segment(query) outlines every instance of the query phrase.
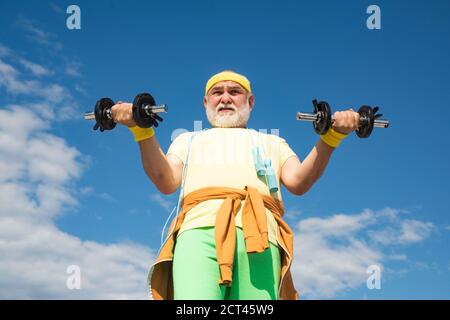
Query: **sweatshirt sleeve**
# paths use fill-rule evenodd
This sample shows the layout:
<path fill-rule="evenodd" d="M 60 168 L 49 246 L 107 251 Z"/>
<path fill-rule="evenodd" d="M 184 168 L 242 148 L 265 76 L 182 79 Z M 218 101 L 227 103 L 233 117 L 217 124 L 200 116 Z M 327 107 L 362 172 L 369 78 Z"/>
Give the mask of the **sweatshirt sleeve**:
<path fill-rule="evenodd" d="M 186 132 L 177 136 L 171 144 L 168 149 L 167 154 L 172 154 L 176 156 L 184 163 L 185 159 L 186 152 L 187 150 L 186 149 L 188 145 L 189 139 L 192 134 L 192 132 Z"/>
<path fill-rule="evenodd" d="M 293 156 L 294 156 L 298 157 L 296 153 L 294 152 L 284 138 L 279 138 L 279 158 L 280 168 L 282 168 L 287 159 Z"/>

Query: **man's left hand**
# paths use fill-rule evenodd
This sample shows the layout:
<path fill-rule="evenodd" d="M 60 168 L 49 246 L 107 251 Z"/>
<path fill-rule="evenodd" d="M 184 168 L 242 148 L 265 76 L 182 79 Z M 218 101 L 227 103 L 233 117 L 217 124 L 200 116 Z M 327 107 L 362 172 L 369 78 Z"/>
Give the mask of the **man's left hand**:
<path fill-rule="evenodd" d="M 360 117 L 359 113 L 355 112 L 352 108 L 348 110 L 344 111 L 338 111 L 333 114 L 334 120 L 333 125 L 332 123 L 332 128 L 336 131 L 343 134 L 348 134 L 355 130 L 357 130 L 359 126 Z"/>

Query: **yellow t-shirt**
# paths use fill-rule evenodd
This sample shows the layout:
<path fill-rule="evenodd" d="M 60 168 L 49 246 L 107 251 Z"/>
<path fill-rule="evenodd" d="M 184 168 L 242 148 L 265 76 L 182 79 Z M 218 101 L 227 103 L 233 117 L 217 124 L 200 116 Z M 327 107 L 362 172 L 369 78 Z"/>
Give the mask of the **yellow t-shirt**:
<path fill-rule="evenodd" d="M 267 134 L 244 128 L 212 128 L 197 133 L 191 142 L 185 175 L 184 188 L 181 197 L 201 188 L 215 186 L 243 189 L 247 185 L 257 189 L 260 193 L 274 197 L 281 200 L 280 183 L 280 171 L 285 161 L 290 157 L 296 155 L 284 139 L 272 134 Z M 202 202 L 187 212 L 183 223 L 179 231 L 178 236 L 184 231 L 194 228 L 209 226 L 214 226 L 216 214 L 224 199 L 213 199 Z M 279 188 L 276 193 L 270 193 L 264 177 L 257 177 L 252 151 L 252 146 L 259 146 L 262 153 L 261 158 L 264 164 L 264 159 L 270 158 L 272 166 L 275 172 Z M 190 137 L 197 132 L 185 132 L 176 137 L 170 146 L 167 154 L 174 154 L 184 163 Z M 266 208 L 269 234 L 269 241 L 276 245 L 277 224 L 271 212 Z M 236 226 L 242 228 L 242 209 L 246 201 L 243 200 L 235 219 Z"/>

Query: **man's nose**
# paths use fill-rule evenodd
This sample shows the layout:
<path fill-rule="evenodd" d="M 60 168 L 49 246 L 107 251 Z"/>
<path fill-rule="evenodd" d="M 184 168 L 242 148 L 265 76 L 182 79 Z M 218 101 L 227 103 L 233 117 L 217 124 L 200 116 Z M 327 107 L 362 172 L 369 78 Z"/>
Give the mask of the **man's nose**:
<path fill-rule="evenodd" d="M 232 103 L 232 100 L 230 95 L 226 92 L 224 92 L 221 97 L 221 103 L 225 104 L 229 104 Z"/>

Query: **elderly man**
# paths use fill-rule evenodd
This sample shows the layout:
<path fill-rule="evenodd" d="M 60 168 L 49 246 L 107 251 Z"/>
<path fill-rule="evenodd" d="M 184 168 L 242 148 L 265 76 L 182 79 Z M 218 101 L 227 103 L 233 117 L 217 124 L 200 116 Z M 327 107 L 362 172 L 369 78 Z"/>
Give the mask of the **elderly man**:
<path fill-rule="evenodd" d="M 283 138 L 248 129 L 247 124 L 255 102 L 250 83 L 246 77 L 232 71 L 223 71 L 210 78 L 205 87 L 204 106 L 212 128 L 198 132 L 186 132 L 176 137 L 165 156 L 158 143 L 153 128 L 138 128 L 132 119 L 131 104 L 120 103 L 112 108 L 113 119 L 129 127 L 140 147 L 143 166 L 146 173 L 160 191 L 165 194 L 175 193 L 181 186 L 182 207 L 177 218 L 172 220 L 168 235 L 149 274 L 151 293 L 154 299 L 299 299 L 290 272 L 293 255 L 293 233 L 282 218 L 284 211 L 280 189 L 281 182 L 292 194 L 301 195 L 308 191 L 322 174 L 332 153 L 344 137 L 358 128 L 359 114 L 351 110 L 334 113 L 335 120 L 331 129 L 322 136 L 302 163 Z"/>

